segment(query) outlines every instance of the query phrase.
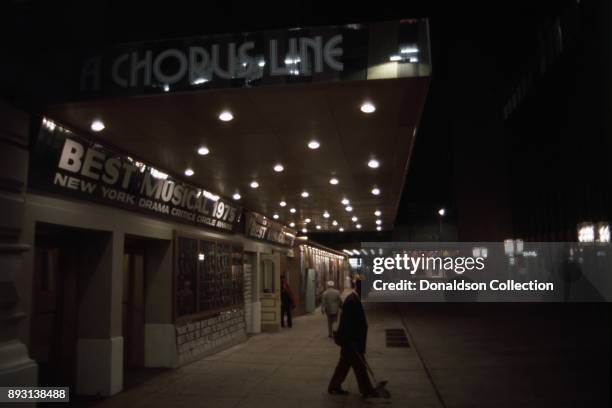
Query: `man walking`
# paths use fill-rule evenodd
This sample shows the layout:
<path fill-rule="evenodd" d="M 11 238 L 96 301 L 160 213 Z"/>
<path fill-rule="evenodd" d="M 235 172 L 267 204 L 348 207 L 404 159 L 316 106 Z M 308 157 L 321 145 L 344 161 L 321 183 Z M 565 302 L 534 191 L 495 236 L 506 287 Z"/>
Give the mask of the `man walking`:
<path fill-rule="evenodd" d="M 342 306 L 342 300 L 340 294 L 338 290 L 334 288 L 334 282 L 330 280 L 327 283 L 327 289 L 323 293 L 321 299 L 321 313 L 327 315 L 328 331 L 328 337 L 333 337 L 333 325 L 337 320 L 339 311 Z"/>
<path fill-rule="evenodd" d="M 285 275 L 283 274 L 281 277 L 281 327 L 285 327 L 285 314 L 287 317 L 287 323 L 289 328 L 292 328 L 292 311 L 296 306 L 295 298 L 291 289 L 288 283 Z"/>
<path fill-rule="evenodd" d="M 355 291 L 355 282 L 350 282 L 353 290 L 344 301 L 339 326 L 336 334 L 335 341 L 341 348 L 340 358 L 328 388 L 329 394 L 344 395 L 349 394 L 341 386 L 347 375 L 351 366 L 356 376 L 360 392 L 364 398 L 376 397 L 380 397 L 379 393 L 375 390 L 369 378 L 365 364 L 365 357 L 366 343 L 368 327 L 364 311 L 359 297 Z"/>

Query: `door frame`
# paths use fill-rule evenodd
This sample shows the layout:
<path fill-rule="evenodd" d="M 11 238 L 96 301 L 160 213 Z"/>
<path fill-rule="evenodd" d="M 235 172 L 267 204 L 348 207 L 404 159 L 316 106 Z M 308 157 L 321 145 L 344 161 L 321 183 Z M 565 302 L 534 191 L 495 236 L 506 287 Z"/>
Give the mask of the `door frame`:
<path fill-rule="evenodd" d="M 141 368 L 145 366 L 145 336 L 146 314 L 146 250 L 145 243 L 133 242 L 126 242 L 124 250 L 124 267 L 123 274 L 128 273 L 127 280 L 127 297 L 124 303 L 122 298 L 122 306 L 127 307 L 127 310 L 122 311 L 122 318 L 128 319 L 124 326 L 122 321 L 122 329 L 124 340 L 124 357 L 123 365 L 125 370 L 137 368 Z M 124 317 L 124 313 L 130 313 L 139 307 L 139 314 L 139 319 L 141 323 L 140 332 L 137 340 L 139 344 L 135 344 L 132 334 L 136 329 L 134 326 L 134 315 L 130 314 Z M 134 301 L 135 288 L 137 276 L 137 265 L 141 268 L 140 275 L 140 280 L 141 300 L 140 305 L 135 306 Z"/>
<path fill-rule="evenodd" d="M 271 254 L 260 254 L 258 267 L 259 271 L 258 275 L 260 285 L 258 285 L 259 293 L 259 297 L 261 304 L 261 327 L 262 331 L 280 331 L 280 326 L 281 318 L 280 314 L 281 310 L 280 303 L 280 254 L 276 253 Z M 264 292 L 262 283 L 264 278 L 265 271 L 263 265 L 265 261 L 270 261 L 274 267 L 274 292 L 270 293 Z"/>

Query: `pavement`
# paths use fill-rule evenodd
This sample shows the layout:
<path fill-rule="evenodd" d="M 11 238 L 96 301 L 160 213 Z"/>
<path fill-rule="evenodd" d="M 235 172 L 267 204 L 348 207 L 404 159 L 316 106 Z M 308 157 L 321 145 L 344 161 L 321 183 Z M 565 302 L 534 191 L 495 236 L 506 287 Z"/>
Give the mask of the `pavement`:
<path fill-rule="evenodd" d="M 319 313 L 295 318 L 293 328 L 254 336 L 244 343 L 175 370 L 165 372 L 111 398 L 95 402 L 94 407 L 159 407 L 254 408 L 369 407 L 374 406 L 431 408 L 506 407 L 581 407 L 596 408 L 609 406 L 610 366 L 610 321 L 607 306 L 583 306 L 561 313 L 554 307 L 524 305 L 458 304 L 369 304 L 365 305 L 369 326 L 367 358 L 379 380 L 386 379 L 392 396 L 390 400 L 360 398 L 352 370 L 344 386 L 351 393 L 347 396 L 331 396 L 326 391 L 339 356 L 339 349 L 327 335 L 325 317 Z M 407 328 L 410 348 L 390 348 L 385 346 L 385 329 L 403 328 Z"/>
<path fill-rule="evenodd" d="M 286 328 L 277 333 L 266 333 L 253 336 L 246 342 L 178 369 L 163 373 L 113 397 L 94 403 L 95 408 L 145 407 L 268 408 L 358 407 L 362 406 L 383 405 L 390 407 L 411 406 L 426 408 L 441 407 L 418 357 L 412 348 L 385 348 L 385 328 L 402 328 L 400 315 L 383 307 L 368 308 L 369 331 L 367 357 L 372 368 L 379 378 L 390 380 L 388 387 L 392 394 L 391 400 L 361 398 L 352 370 L 343 386 L 351 393 L 347 396 L 328 395 L 327 387 L 339 357 L 340 348 L 327 335 L 326 319 L 320 312 L 296 318 L 292 329 Z"/>

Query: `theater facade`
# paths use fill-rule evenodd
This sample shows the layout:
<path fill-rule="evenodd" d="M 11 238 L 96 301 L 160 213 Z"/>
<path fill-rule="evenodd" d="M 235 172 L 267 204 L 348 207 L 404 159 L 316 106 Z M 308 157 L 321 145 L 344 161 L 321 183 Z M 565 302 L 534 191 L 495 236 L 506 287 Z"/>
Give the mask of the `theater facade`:
<path fill-rule="evenodd" d="M 33 113 L 2 106 L 2 153 L 6 176 L 2 186 L 7 207 L 2 228 L 13 241 L 3 249 L 3 260 L 12 273 L 2 286 L 5 293 L 7 337 L 0 355 L 2 384 L 29 385 L 69 385 L 80 395 L 115 395 L 129 383 L 131 373 L 143 368 L 175 368 L 246 340 L 249 334 L 280 330 L 280 276 L 285 275 L 298 298 L 296 314 L 314 312 L 326 280 L 344 287 L 348 273 L 347 256 L 307 239 L 308 231 L 338 232 L 392 229 L 431 73 L 427 20 L 404 20 L 374 24 L 361 24 L 211 36 L 122 45 L 110 50 L 89 50 L 84 54 L 74 89 Z"/>

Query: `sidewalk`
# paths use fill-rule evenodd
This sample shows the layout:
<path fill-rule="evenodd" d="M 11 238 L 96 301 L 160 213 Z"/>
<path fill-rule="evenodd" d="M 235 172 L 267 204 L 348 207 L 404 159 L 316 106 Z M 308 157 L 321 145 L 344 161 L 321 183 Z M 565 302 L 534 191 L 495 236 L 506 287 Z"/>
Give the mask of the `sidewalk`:
<path fill-rule="evenodd" d="M 392 307 L 381 305 L 368 305 L 366 310 L 369 326 L 367 358 L 379 379 L 389 379 L 388 388 L 392 394 L 391 400 L 375 399 L 363 400 L 359 394 L 352 370 L 344 386 L 352 393 L 348 396 L 332 396 L 327 393 L 327 386 L 339 357 L 339 347 L 328 337 L 325 317 L 319 312 L 294 319 L 294 327 L 277 333 L 253 336 L 247 342 L 181 368 L 161 375 L 141 385 L 100 403 L 95 407 L 141 407 L 272 408 L 353 407 L 379 405 L 391 407 L 412 407 L 427 408 L 440 407 L 437 397 L 419 359 L 412 348 L 386 348 L 385 343 L 385 328 L 402 328 L 400 317 Z"/>

